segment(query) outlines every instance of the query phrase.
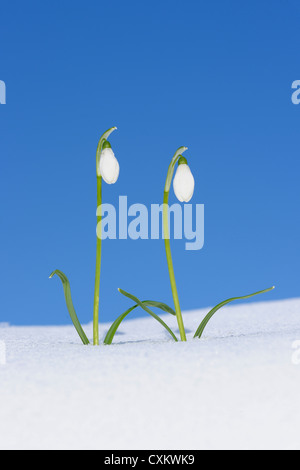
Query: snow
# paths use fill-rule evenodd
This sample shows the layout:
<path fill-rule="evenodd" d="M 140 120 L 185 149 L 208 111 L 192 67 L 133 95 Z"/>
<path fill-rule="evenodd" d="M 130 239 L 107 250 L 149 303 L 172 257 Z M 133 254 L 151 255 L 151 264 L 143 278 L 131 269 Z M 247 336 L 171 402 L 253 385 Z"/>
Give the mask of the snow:
<path fill-rule="evenodd" d="M 73 326 L 53 327 L 17 327 L 0 324 L 0 345 L 5 346 L 6 364 L 0 364 L 0 449 L 169 449 L 300 449 L 300 409 L 299 405 L 300 367 L 296 358 L 295 342 L 300 340 L 300 298 L 280 301 L 237 304 L 220 309 L 209 323 L 202 339 L 192 340 L 193 333 L 208 310 L 185 312 L 184 319 L 188 335 L 188 343 L 175 343 L 158 323 L 150 317 L 126 320 L 121 326 L 112 346 L 82 346 Z M 176 319 L 166 313 L 162 318 L 176 331 Z M 92 324 L 85 326 L 88 337 L 92 336 Z M 110 325 L 104 323 L 101 327 L 102 338 Z"/>

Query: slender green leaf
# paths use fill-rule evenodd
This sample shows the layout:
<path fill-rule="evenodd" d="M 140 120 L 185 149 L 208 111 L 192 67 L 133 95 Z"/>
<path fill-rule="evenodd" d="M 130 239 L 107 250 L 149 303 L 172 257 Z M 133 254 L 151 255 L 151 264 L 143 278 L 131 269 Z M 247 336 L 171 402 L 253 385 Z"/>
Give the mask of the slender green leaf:
<path fill-rule="evenodd" d="M 65 298 L 68 310 L 72 321 L 74 326 L 76 329 L 82 341 L 85 345 L 89 344 L 89 341 L 83 329 L 82 328 L 75 311 L 72 300 L 70 286 L 67 276 L 62 272 L 58 270 L 56 270 L 51 273 L 50 278 L 52 278 L 55 274 L 61 279 L 63 286 Z"/>
<path fill-rule="evenodd" d="M 118 289 L 120 293 L 134 301 L 136 303 L 143 309 L 148 313 L 160 323 L 164 326 L 164 328 L 168 331 L 175 341 L 178 341 L 177 337 L 174 334 L 171 329 L 167 326 L 165 322 L 153 312 L 135 296 L 119 288 L 120 289 Z"/>
<path fill-rule="evenodd" d="M 149 314 L 161 324 L 169 333 L 175 341 L 179 341 L 175 335 L 172 331 L 160 317 L 150 310 L 147 306 L 148 305 L 154 306 L 174 315 L 174 311 L 169 307 L 167 305 L 160 302 L 150 301 L 140 301 L 136 296 L 132 295 L 121 289 L 118 289 L 120 293 L 134 301 L 137 304 L 127 310 L 115 320 L 115 321 L 111 326 L 108 332 L 104 341 L 105 344 L 111 344 L 113 338 L 120 324 L 127 315 L 132 311 L 139 306 Z"/>
<path fill-rule="evenodd" d="M 164 303 L 155 301 L 145 300 L 147 301 L 142 301 L 143 304 L 147 306 L 150 306 L 158 308 L 164 311 L 173 315 L 174 316 L 176 316 L 176 314 L 174 310 L 170 307 Z"/>
<path fill-rule="evenodd" d="M 212 317 L 220 308 L 233 301 L 247 299 L 256 295 L 257 295 L 268 292 L 274 289 L 274 285 L 273 287 L 260 291 L 257 292 L 249 295 L 238 297 L 228 299 L 220 303 L 216 306 L 208 313 L 199 326 L 194 336 L 194 338 L 198 337 L 200 339 L 206 326 L 209 321 Z"/>
<path fill-rule="evenodd" d="M 139 306 L 136 303 L 135 305 L 127 310 L 116 319 L 111 326 L 108 331 L 104 340 L 104 344 L 110 345 L 112 342 L 117 330 L 121 323 L 128 314 Z"/>
<path fill-rule="evenodd" d="M 111 344 L 115 335 L 117 330 L 121 323 L 129 313 L 135 309 L 140 306 L 137 302 L 135 305 L 127 310 L 116 319 L 111 326 L 108 331 L 104 340 L 104 344 Z M 165 304 L 161 302 L 154 301 L 148 300 L 146 300 L 141 302 L 143 305 L 148 306 L 152 306 L 160 309 L 175 316 L 176 316 L 176 314 L 172 308 Z"/>

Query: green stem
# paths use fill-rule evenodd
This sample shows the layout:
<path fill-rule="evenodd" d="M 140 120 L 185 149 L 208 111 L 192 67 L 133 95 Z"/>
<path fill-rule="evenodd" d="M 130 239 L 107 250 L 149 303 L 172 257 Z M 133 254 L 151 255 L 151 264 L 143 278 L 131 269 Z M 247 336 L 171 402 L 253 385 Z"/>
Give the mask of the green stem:
<path fill-rule="evenodd" d="M 102 240 L 101 236 L 102 230 L 101 223 L 102 217 L 97 213 L 97 228 L 98 226 L 97 234 L 96 257 L 96 264 L 95 285 L 94 296 L 93 319 L 93 341 L 94 345 L 99 345 L 99 302 L 100 282 L 101 260 L 101 244 Z M 102 149 L 104 143 L 108 138 L 111 133 L 117 129 L 116 127 L 112 127 L 105 132 L 100 138 L 98 144 L 96 154 L 96 163 L 97 185 L 97 212 L 99 207 L 102 203 L 102 178 L 100 174 L 99 167 Z M 97 236 L 100 232 L 100 237 Z"/>
<path fill-rule="evenodd" d="M 168 217 L 168 209 L 169 191 L 164 190 L 163 211 L 163 226 L 165 246 L 168 267 L 171 286 L 176 315 L 177 320 L 181 339 L 182 341 L 186 341 L 186 336 L 183 322 L 179 300 L 176 284 L 172 258 L 170 244 L 169 228 Z"/>
<path fill-rule="evenodd" d="M 101 245 L 102 239 L 97 236 L 96 253 L 96 264 L 95 285 L 94 298 L 93 321 L 93 345 L 99 345 L 99 301 L 100 283 L 101 261 Z M 102 177 L 97 175 L 97 209 L 102 203 Z M 101 221 L 102 217 L 98 215 L 97 218 L 97 230 L 101 235 Z"/>

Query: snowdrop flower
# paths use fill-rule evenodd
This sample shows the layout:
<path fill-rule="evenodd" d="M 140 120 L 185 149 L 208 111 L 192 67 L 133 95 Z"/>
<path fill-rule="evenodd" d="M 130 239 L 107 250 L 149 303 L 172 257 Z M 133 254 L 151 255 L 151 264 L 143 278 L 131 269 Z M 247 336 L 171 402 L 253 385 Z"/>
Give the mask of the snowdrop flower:
<path fill-rule="evenodd" d="M 99 167 L 98 171 L 99 173 L 107 184 L 114 184 L 117 180 L 119 176 L 120 167 L 118 161 L 115 156 L 113 151 L 112 151 L 110 143 L 107 141 L 105 141 L 101 154 L 99 163 Z"/>
<path fill-rule="evenodd" d="M 194 178 L 188 165 L 187 161 L 184 157 L 180 157 L 178 162 L 178 166 L 173 182 L 173 186 L 174 192 L 177 198 L 181 202 L 189 202 L 193 195 L 195 183 Z"/>

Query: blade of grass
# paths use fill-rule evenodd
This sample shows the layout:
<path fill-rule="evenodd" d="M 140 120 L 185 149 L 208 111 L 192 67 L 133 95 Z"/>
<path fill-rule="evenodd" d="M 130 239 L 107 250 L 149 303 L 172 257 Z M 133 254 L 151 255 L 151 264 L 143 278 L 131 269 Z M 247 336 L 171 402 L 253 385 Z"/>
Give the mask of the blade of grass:
<path fill-rule="evenodd" d="M 64 291 L 65 298 L 68 310 L 72 321 L 74 326 L 84 345 L 90 344 L 89 343 L 89 341 L 83 329 L 82 328 L 75 311 L 72 300 L 71 293 L 70 284 L 66 275 L 62 272 L 58 270 L 54 270 L 48 278 L 52 278 L 55 274 L 56 275 L 61 279 Z"/>
<path fill-rule="evenodd" d="M 104 344 L 110 345 L 112 342 L 117 330 L 121 323 L 129 313 L 135 309 L 140 306 L 137 302 L 135 305 L 127 310 L 116 319 L 111 326 L 108 331 L 104 340 Z M 176 314 L 172 308 L 171 308 L 167 305 L 161 302 L 154 301 L 148 300 L 144 300 L 146 301 L 141 301 L 142 304 L 146 306 L 152 306 L 160 309 L 175 316 Z"/>
<path fill-rule="evenodd" d="M 155 301 L 145 300 L 147 301 L 142 301 L 143 304 L 147 306 L 150 306 L 158 308 L 164 311 L 173 315 L 174 316 L 176 316 L 176 314 L 174 310 L 170 307 L 164 303 Z"/>
<path fill-rule="evenodd" d="M 131 299 L 132 300 L 155 319 L 164 327 L 176 342 L 178 341 L 177 337 L 175 335 L 165 322 L 157 315 L 153 312 L 147 307 L 145 302 L 150 302 L 152 306 L 157 306 L 155 307 L 161 308 L 165 311 L 169 311 L 169 314 L 172 309 L 164 304 L 159 302 L 149 301 L 145 301 L 143 302 L 135 296 L 119 288 L 118 291 L 123 295 Z M 131 312 L 126 311 L 125 314 L 127 315 Z M 119 316 L 117 320 L 116 321 L 116 325 L 120 318 Z M 123 318 L 122 318 L 119 324 L 118 325 L 120 324 Z M 168 310 L 165 310 L 167 306 Z M 134 308 L 136 307 L 135 305 Z"/>
<path fill-rule="evenodd" d="M 138 304 L 135 305 L 127 310 L 116 319 L 110 327 L 108 331 L 104 340 L 104 344 L 109 345 L 111 344 L 119 326 L 120 326 L 121 323 L 128 314 L 136 308 L 138 307 Z"/>
<path fill-rule="evenodd" d="M 206 326 L 209 321 L 212 317 L 220 308 L 233 301 L 238 300 L 248 299 L 249 298 L 260 294 L 268 292 L 274 289 L 274 285 L 273 287 L 251 294 L 239 297 L 236 297 L 228 299 L 220 303 L 211 310 L 210 311 L 203 320 L 196 331 L 194 338 L 197 338 L 195 337 L 201 338 L 201 337 Z"/>

